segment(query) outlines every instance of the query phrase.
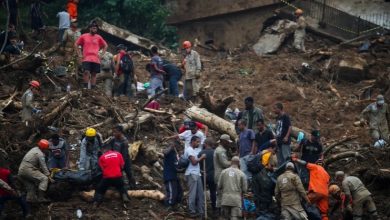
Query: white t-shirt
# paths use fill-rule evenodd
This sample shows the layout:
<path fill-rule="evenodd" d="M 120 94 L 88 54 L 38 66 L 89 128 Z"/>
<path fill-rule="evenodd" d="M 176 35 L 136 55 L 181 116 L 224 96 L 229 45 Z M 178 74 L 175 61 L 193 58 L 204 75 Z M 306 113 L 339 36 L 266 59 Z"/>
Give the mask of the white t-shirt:
<path fill-rule="evenodd" d="M 185 173 L 185 175 L 190 175 L 192 174 L 201 176 L 200 170 L 200 166 L 198 162 L 196 165 L 191 164 L 190 156 L 192 156 L 198 159 L 197 155 L 199 154 L 199 147 L 194 149 L 195 148 L 190 147 L 185 149 L 184 156 L 190 160 L 189 165 L 186 170 Z"/>
<path fill-rule="evenodd" d="M 205 140 L 205 136 L 202 131 L 198 130 L 195 134 L 192 134 L 191 130 L 187 130 L 180 134 L 179 133 L 179 137 L 180 139 L 185 141 L 185 149 L 190 148 L 191 148 L 191 139 L 193 136 L 197 136 L 199 137 L 201 142 L 201 146 L 196 149 L 196 150 L 200 152 L 202 150 L 204 141 Z"/>

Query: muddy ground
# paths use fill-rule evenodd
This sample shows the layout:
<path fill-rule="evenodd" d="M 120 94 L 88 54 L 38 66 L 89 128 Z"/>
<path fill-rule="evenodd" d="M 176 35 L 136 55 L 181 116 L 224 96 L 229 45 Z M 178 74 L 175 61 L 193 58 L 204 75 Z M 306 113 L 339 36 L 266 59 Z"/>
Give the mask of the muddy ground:
<path fill-rule="evenodd" d="M 358 54 L 356 47 L 337 48 L 335 43 L 311 34 L 308 34 L 306 44 L 309 53 L 303 54 L 295 52 L 290 48 L 291 42 L 287 42 L 276 54 L 260 57 L 247 47 L 227 52 L 216 52 L 198 48 L 203 60 L 202 84 L 211 86 L 206 90 L 216 98 L 223 98 L 232 94 L 236 100 L 229 108 L 243 108 L 243 99 L 248 96 L 253 96 L 257 105 L 262 107 L 268 119 L 273 122 L 275 117 L 271 110 L 274 102 L 283 102 L 287 113 L 291 115 L 293 125 L 307 131 L 318 127 L 325 143 L 356 134 L 358 137 L 342 146 L 334 149 L 334 153 L 349 150 L 359 151 L 363 157 L 342 160 L 329 165 L 331 177 L 338 168 L 360 176 L 372 192 L 382 219 L 389 219 L 390 192 L 388 188 L 389 180 L 375 174 L 374 170 L 390 168 L 390 150 L 379 150 L 371 148 L 367 128 L 353 125 L 364 107 L 374 100 L 377 94 L 386 92 L 387 87 L 379 87 L 371 80 L 389 75 L 389 54 L 374 55 L 370 53 Z M 92 205 L 82 200 L 76 190 L 68 201 L 60 201 L 32 206 L 34 219 L 76 219 L 76 209 L 82 210 L 84 219 L 151 219 L 150 209 L 162 219 L 183 219 L 179 215 L 173 216 L 166 210 L 162 203 L 149 199 L 134 199 L 125 207 L 118 201 L 106 201 L 99 209 L 93 209 Z M 112 118 L 112 110 L 105 113 L 95 109 L 120 108 L 122 112 L 130 113 L 146 100 L 141 94 L 138 100 L 128 101 L 125 97 L 115 100 L 104 97 L 101 86 L 97 92 L 83 91 L 77 101 L 52 123 L 55 127 L 59 127 L 71 144 L 76 144 L 81 135 L 82 129 L 105 120 L 96 116 L 85 116 L 92 111 Z M 16 172 L 23 154 L 32 146 L 31 141 L 51 135 L 46 129 L 41 129 L 39 134 L 34 130 L 26 133 L 18 115 L 18 109 L 11 106 L 4 110 L 5 114 L 0 126 L 1 148 L 13 146 L 14 152 L 9 152 L 12 169 Z M 19 100 L 30 79 L 38 79 L 43 82 L 42 96 L 36 100 L 43 109 L 51 109 L 58 104 L 58 99 L 66 95 L 66 91 L 56 92 L 47 78 L 33 70 L 21 72 L 9 70 L 0 72 L 1 91 L 0 98 L 4 101 L 15 87 L 20 93 L 15 100 Z M 367 80 L 356 83 L 337 80 L 334 76 L 335 70 L 327 66 L 347 56 L 359 56 L 365 58 L 369 64 Z M 143 140 L 145 144 L 155 144 L 160 151 L 163 147 L 162 138 L 171 134 L 173 129 L 170 125 L 167 131 L 157 125 L 170 122 L 169 118 L 160 117 L 142 126 L 137 131 L 132 129 L 128 134 L 131 141 Z M 162 97 L 162 109 L 172 108 L 178 116 L 190 103 Z M 145 82 L 148 74 L 144 69 L 147 60 L 135 57 L 136 73 L 139 80 Z M 144 189 L 156 188 L 143 180 L 139 171 L 135 170 L 138 188 Z M 17 219 L 20 214 L 16 205 L 11 203 L 7 208 L 8 219 Z M 54 78 L 58 84 L 64 87 L 70 82 L 74 91 L 78 89 L 77 80 Z M 302 63 L 307 63 L 318 71 L 302 74 Z M 150 165 L 141 153 L 135 161 L 136 166 Z M 373 84 L 368 99 L 362 99 L 362 89 Z M 103 126 L 98 129 L 107 138 L 112 123 Z M 72 165 L 75 166 L 78 155 L 77 147 L 72 153 Z M 53 55 L 55 61 L 51 65 L 61 62 L 61 55 Z M 162 180 L 156 172 L 151 175 L 162 185 Z M 318 51 L 333 52 L 330 56 L 318 55 Z M 339 96 L 327 86 L 331 81 Z M 51 44 L 45 44 L 42 49 L 48 48 Z"/>

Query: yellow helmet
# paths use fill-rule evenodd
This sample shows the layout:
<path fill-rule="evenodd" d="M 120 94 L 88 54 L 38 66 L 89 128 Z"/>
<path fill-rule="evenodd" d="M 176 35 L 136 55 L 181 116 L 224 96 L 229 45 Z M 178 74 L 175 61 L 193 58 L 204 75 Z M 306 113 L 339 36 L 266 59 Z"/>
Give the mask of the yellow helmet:
<path fill-rule="evenodd" d="M 85 136 L 88 137 L 95 137 L 96 135 L 96 130 L 93 128 L 87 128 L 86 133 L 85 131 Z"/>
<path fill-rule="evenodd" d="M 339 192 L 340 190 L 339 186 L 335 184 L 334 184 L 330 186 L 329 187 L 329 194 L 332 194 L 333 195 Z"/>
<path fill-rule="evenodd" d="M 295 14 L 298 15 L 302 15 L 303 14 L 303 10 L 301 9 L 296 9 Z"/>

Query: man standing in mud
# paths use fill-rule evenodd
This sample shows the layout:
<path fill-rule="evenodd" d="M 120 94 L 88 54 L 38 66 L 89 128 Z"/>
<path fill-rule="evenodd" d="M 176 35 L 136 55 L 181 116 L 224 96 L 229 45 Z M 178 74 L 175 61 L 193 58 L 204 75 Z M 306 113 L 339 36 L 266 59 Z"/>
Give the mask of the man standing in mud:
<path fill-rule="evenodd" d="M 378 95 L 376 101 L 377 102 L 372 103 L 369 105 L 362 111 L 361 116 L 361 121 L 363 124 L 367 120 L 368 120 L 370 129 L 370 134 L 373 141 L 375 142 L 381 139 L 382 139 L 388 143 L 389 143 L 389 131 L 390 111 L 388 105 L 385 101 L 383 95 Z"/>
<path fill-rule="evenodd" d="M 274 112 L 277 116 L 276 129 L 276 138 L 278 147 L 277 156 L 278 164 L 279 166 L 286 162 L 291 155 L 291 149 L 290 145 L 291 143 L 291 139 L 290 134 L 292 129 L 290 117 L 284 112 L 282 103 L 276 103 L 274 106 Z"/>
<path fill-rule="evenodd" d="M 200 88 L 199 81 L 201 75 L 200 70 L 201 72 L 201 62 L 200 57 L 198 53 L 192 49 L 192 45 L 190 41 L 184 41 L 183 44 L 183 48 L 185 51 L 184 59 L 183 61 L 183 65 L 185 69 L 185 76 L 184 95 L 187 100 L 192 98 L 196 96 L 198 93 Z"/>
<path fill-rule="evenodd" d="M 107 48 L 107 44 L 101 36 L 97 34 L 98 29 L 98 25 L 94 20 L 89 26 L 89 33 L 82 34 L 80 37 L 75 43 L 75 47 L 77 51 L 78 56 L 81 60 L 82 57 L 82 66 L 84 70 L 84 76 L 83 74 L 84 84 L 83 86 L 86 90 L 89 86 L 89 82 L 92 89 L 96 88 L 96 74 L 100 72 L 100 63 L 99 50 L 102 49 L 102 56 L 104 56 Z"/>

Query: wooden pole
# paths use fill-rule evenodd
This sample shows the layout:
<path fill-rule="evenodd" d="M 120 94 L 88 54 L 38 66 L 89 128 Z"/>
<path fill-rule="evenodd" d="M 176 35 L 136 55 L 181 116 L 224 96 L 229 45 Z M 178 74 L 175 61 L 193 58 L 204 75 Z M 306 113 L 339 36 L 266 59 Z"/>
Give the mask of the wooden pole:
<path fill-rule="evenodd" d="M 206 161 L 204 158 L 203 163 L 203 170 L 204 168 L 203 172 L 204 171 L 203 175 L 204 187 L 204 198 L 205 214 L 205 219 L 207 219 L 207 187 L 206 182 L 207 184 L 206 177 Z"/>

